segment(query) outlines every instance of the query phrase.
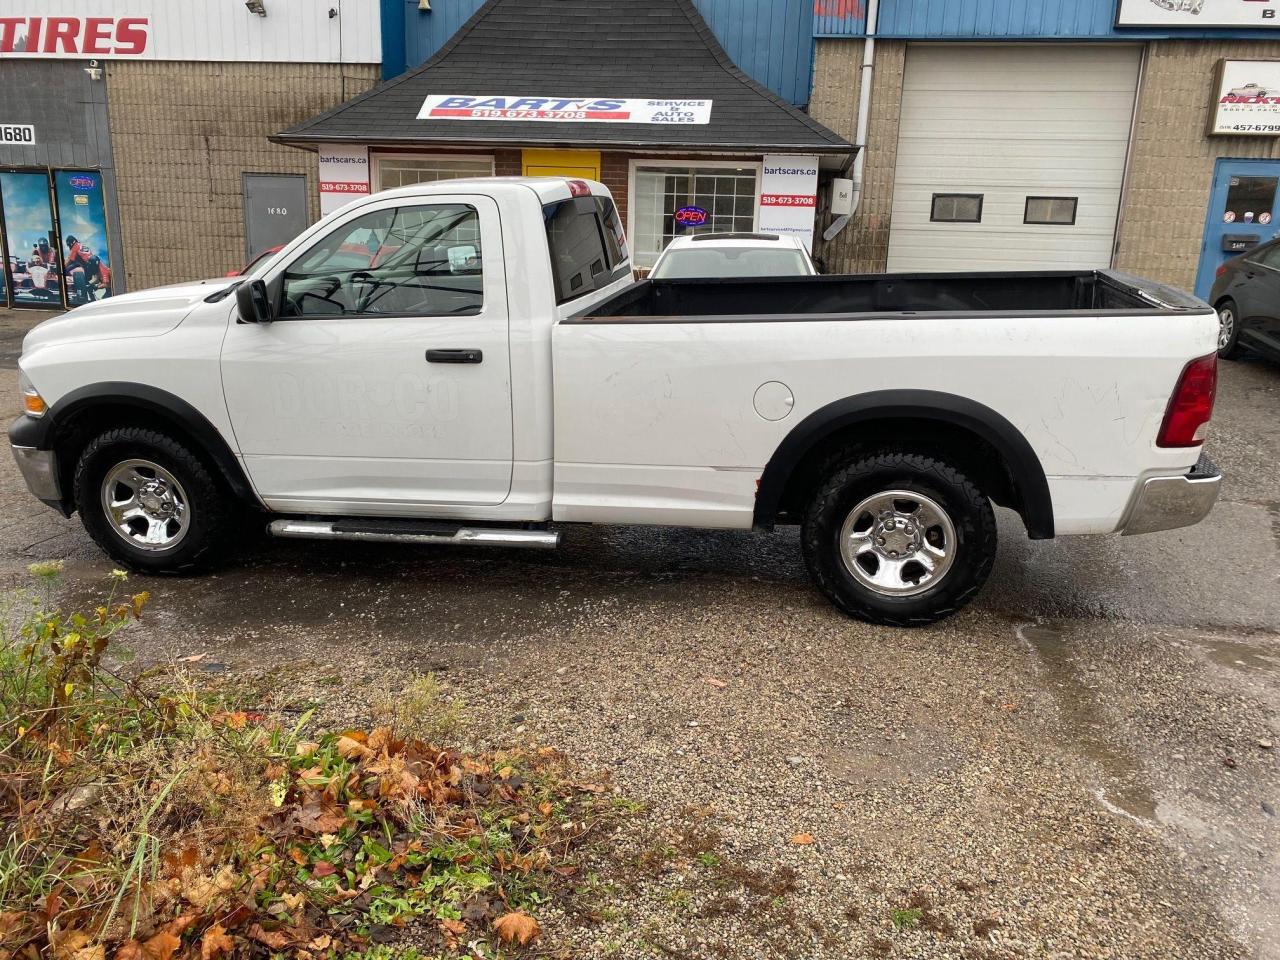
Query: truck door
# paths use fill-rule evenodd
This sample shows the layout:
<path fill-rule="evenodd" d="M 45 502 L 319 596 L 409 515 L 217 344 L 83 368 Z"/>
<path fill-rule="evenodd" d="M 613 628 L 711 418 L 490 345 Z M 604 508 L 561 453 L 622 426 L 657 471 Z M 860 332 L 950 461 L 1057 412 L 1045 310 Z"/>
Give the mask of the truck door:
<path fill-rule="evenodd" d="M 281 316 L 268 324 L 230 323 L 222 351 L 222 376 L 227 405 L 247 472 L 267 505 L 283 512 L 374 513 L 392 507 L 404 515 L 451 513 L 446 507 L 500 504 L 510 492 L 513 445 L 506 283 L 497 205 L 490 197 L 436 194 L 418 203 L 401 198 L 364 206 L 335 221 L 332 229 L 263 276 Z"/>

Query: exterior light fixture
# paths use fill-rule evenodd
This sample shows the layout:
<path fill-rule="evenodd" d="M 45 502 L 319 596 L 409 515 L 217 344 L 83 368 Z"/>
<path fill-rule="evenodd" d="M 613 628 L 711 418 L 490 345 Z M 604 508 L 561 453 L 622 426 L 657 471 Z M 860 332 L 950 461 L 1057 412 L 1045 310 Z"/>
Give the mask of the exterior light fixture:
<path fill-rule="evenodd" d="M 430 0 L 418 0 L 418 10 L 421 12 L 430 12 L 432 8 L 431 7 Z"/>
<path fill-rule="evenodd" d="M 267 12 L 263 0 L 246 0 L 245 5 L 248 10 L 257 15 L 263 17 L 267 16 Z"/>

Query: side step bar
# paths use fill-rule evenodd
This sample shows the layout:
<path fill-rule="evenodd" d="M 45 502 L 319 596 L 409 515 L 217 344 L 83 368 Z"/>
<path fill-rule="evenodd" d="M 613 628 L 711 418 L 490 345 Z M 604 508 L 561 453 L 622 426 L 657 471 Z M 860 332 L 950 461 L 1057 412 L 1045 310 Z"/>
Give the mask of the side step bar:
<path fill-rule="evenodd" d="M 489 527 L 472 527 L 440 521 L 385 520 L 338 520 L 330 521 L 281 519 L 270 523 L 268 529 L 273 536 L 287 538 L 418 544 L 440 544 L 519 547 L 538 549 L 553 549 L 559 545 L 559 532 Z"/>

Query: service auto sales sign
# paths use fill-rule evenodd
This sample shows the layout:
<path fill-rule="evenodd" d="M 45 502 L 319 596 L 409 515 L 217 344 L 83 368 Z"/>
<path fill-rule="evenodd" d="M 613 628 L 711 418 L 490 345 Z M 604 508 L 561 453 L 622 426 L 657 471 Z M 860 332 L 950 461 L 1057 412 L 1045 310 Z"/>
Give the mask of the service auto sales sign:
<path fill-rule="evenodd" d="M 712 100 L 680 100 L 503 96 L 478 96 L 446 94 L 428 96 L 418 114 L 418 120 L 435 120 L 570 122 L 602 122 L 644 124 L 707 124 L 710 120 Z"/>
<path fill-rule="evenodd" d="M 1209 134 L 1232 136 L 1280 136 L 1280 60 L 1222 60 L 1216 75 L 1214 101 L 1209 120 Z"/>

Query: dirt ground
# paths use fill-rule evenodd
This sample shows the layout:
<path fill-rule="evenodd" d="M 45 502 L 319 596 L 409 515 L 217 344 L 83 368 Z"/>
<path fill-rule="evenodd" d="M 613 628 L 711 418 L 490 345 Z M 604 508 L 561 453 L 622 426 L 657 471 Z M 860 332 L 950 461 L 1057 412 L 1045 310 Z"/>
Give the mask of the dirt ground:
<path fill-rule="evenodd" d="M 254 679 L 280 697 L 317 703 L 332 723 L 362 720 L 371 692 L 431 670 L 463 701 L 474 737 L 557 745 L 589 767 L 608 767 L 626 796 L 643 805 L 640 833 L 619 841 L 653 848 L 607 874 L 584 876 L 576 911 L 547 913 L 544 949 L 576 957 L 1280 958 L 1280 721 L 1280 364 L 1225 363 L 1209 452 L 1227 475 L 1224 500 L 1199 527 L 1138 538 L 1074 538 L 1032 544 L 1008 515 L 1001 518 L 1002 550 L 988 589 L 968 611 L 931 629 L 893 632 L 842 618 L 807 583 L 793 530 L 770 535 L 632 528 L 566 528 L 564 546 L 553 554 L 267 542 L 212 577 L 148 580 L 154 611 L 129 641 L 143 660 L 198 654 L 209 671 Z M 0 575 L 17 579 L 32 560 L 66 559 L 69 600 L 88 602 L 111 567 L 79 528 L 30 499 L 9 457 L 0 466 Z M 16 414 L 14 362 L 27 315 L 0 314 L 0 388 Z"/>

